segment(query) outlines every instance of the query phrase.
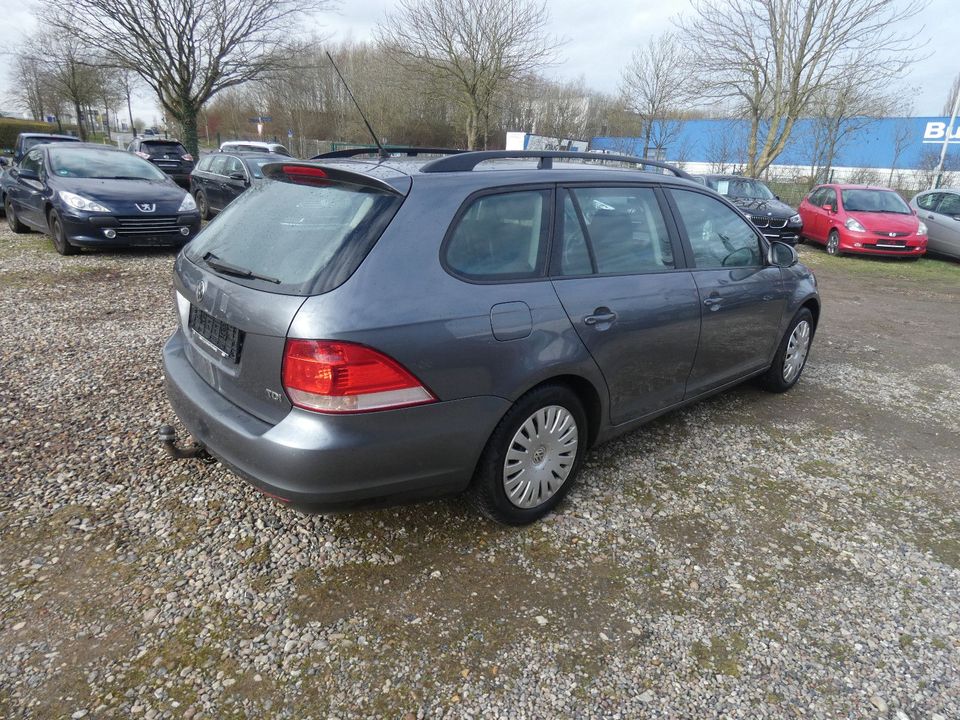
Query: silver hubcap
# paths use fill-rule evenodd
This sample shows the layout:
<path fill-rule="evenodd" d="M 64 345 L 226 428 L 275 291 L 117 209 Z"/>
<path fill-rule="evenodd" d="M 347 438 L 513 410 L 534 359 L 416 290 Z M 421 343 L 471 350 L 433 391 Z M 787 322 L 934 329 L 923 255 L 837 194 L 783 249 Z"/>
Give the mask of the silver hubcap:
<path fill-rule="evenodd" d="M 834 234 L 829 237 L 828 240 L 827 250 L 829 254 L 836 254 L 837 250 L 838 250 L 839 240 L 838 236 Z"/>
<path fill-rule="evenodd" d="M 799 374 L 802 369 L 810 347 L 810 323 L 803 319 L 793 330 L 788 341 L 783 367 L 783 379 L 787 382 L 793 381 Z"/>
<path fill-rule="evenodd" d="M 537 410 L 524 422 L 513 437 L 506 455 L 503 472 L 503 483 L 507 498 L 517 507 L 534 508 L 545 502 L 557 492 L 566 480 L 576 460 L 578 441 L 578 428 L 573 416 L 564 407 L 553 405 Z"/>

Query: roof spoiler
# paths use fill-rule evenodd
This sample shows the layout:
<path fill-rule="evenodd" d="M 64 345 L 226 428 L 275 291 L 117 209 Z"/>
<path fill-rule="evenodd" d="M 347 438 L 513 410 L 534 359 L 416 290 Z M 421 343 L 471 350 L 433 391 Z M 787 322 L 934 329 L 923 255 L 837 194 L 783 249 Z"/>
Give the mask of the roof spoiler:
<path fill-rule="evenodd" d="M 347 184 L 379 191 L 402 197 L 404 192 L 381 179 L 362 173 L 353 172 L 337 168 L 325 167 L 315 163 L 300 161 L 279 161 L 263 165 L 261 171 L 266 178 L 277 181 L 305 185 L 318 186 L 327 186 L 335 184 Z"/>
<path fill-rule="evenodd" d="M 438 155 L 450 155 L 468 152 L 460 149 L 420 147 L 386 146 L 382 148 L 383 153 L 391 155 L 402 155 L 413 157 L 423 154 Z M 351 148 L 324 153 L 314 156 L 311 160 L 341 158 L 348 158 L 363 155 L 379 155 L 381 150 L 376 148 Z"/>
<path fill-rule="evenodd" d="M 429 162 L 420 168 L 420 173 L 435 173 L 472 171 L 479 163 L 496 159 L 538 159 L 538 169 L 548 170 L 553 168 L 553 159 L 581 159 L 597 161 L 629 163 L 634 165 L 654 167 L 669 171 L 680 178 L 691 180 L 690 175 L 676 167 L 667 163 L 633 156 L 593 152 L 571 151 L 524 151 L 496 150 L 467 152 L 437 159 Z"/>

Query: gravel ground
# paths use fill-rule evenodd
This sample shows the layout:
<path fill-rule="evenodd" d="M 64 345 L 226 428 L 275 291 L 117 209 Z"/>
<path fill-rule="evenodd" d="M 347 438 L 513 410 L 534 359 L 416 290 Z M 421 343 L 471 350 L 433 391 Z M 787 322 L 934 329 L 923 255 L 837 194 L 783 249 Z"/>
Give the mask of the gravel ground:
<path fill-rule="evenodd" d="M 329 718 L 687 718 L 959 718 L 960 706 L 960 267 L 926 260 L 902 264 L 826 257 L 820 250 L 802 250 L 820 278 L 826 308 L 805 377 L 791 394 L 771 397 L 748 385 L 664 419 L 590 453 L 579 485 L 549 520 L 526 529 L 504 529 L 481 520 L 458 499 L 333 517 L 304 516 L 273 503 L 217 465 L 167 461 L 153 438 L 157 424 L 173 419 L 163 393 L 159 352 L 174 325 L 170 284 L 172 253 L 106 253 L 61 259 L 41 235 L 15 236 L 4 229 L 0 235 L 0 712 L 4 718 Z"/>

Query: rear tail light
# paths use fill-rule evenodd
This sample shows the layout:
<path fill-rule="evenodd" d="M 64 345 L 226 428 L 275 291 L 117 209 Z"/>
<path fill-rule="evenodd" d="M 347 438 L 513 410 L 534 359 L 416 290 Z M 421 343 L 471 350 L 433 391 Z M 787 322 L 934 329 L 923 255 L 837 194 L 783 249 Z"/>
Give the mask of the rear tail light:
<path fill-rule="evenodd" d="M 298 184 L 315 185 L 328 185 L 328 178 L 327 173 L 321 168 L 298 165 L 284 165 L 280 168 L 287 180 Z"/>
<path fill-rule="evenodd" d="M 141 151 L 138 151 L 134 153 L 141 158 L 149 160 L 151 156 L 150 155 L 146 153 Z"/>
<path fill-rule="evenodd" d="M 188 153 L 181 156 L 184 161 L 187 161 L 192 162 L 194 159 L 192 155 Z"/>
<path fill-rule="evenodd" d="M 288 339 L 285 347 L 282 374 L 283 386 L 294 406 L 314 411 L 328 413 L 349 413 L 388 409 L 430 403 L 436 400 L 432 393 L 401 365 L 380 352 L 358 344 L 334 341 Z"/>

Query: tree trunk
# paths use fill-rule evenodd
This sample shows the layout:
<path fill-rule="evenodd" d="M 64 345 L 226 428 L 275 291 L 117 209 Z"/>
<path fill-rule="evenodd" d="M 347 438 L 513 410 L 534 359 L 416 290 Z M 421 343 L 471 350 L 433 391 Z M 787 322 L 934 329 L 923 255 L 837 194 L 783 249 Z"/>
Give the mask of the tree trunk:
<path fill-rule="evenodd" d="M 180 124 L 183 134 L 181 140 L 187 151 L 195 157 L 199 156 L 197 111 L 189 106 L 175 116 L 175 120 Z"/>
<path fill-rule="evenodd" d="M 74 100 L 74 107 L 78 133 L 79 138 L 82 142 L 86 142 L 87 138 L 82 119 L 82 110 L 79 101 Z"/>
<path fill-rule="evenodd" d="M 134 122 L 131 105 L 131 95 L 128 89 L 126 92 L 126 98 L 131 131 L 134 138 L 138 137 L 137 136 L 137 131 Z"/>

